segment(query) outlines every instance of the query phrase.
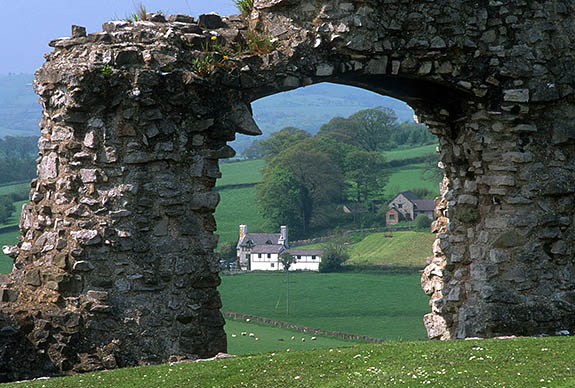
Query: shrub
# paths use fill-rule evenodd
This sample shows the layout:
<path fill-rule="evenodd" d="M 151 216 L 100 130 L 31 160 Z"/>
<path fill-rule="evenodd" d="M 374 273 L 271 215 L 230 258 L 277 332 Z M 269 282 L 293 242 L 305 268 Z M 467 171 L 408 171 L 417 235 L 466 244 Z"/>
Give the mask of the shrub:
<path fill-rule="evenodd" d="M 343 244 L 329 243 L 326 247 L 322 256 L 321 261 L 319 267 L 319 271 L 324 273 L 329 272 L 341 272 L 343 263 L 350 258 L 349 254 L 347 250 Z"/>
<path fill-rule="evenodd" d="M 426 216 L 427 215 L 421 214 L 416 217 L 415 222 L 416 228 L 422 230 L 431 228 L 430 227 L 432 222 L 433 221 Z"/>

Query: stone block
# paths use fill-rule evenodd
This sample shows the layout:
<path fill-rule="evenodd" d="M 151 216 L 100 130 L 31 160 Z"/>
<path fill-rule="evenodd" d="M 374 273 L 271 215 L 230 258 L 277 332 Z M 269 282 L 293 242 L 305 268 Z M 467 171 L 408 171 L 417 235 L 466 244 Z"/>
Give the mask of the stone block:
<path fill-rule="evenodd" d="M 381 57 L 383 58 L 374 59 L 368 62 L 367 66 L 365 70 L 367 73 L 376 75 L 385 74 L 386 74 L 387 71 L 388 59 L 387 57 Z"/>
<path fill-rule="evenodd" d="M 198 20 L 200 27 L 210 30 L 224 27 L 225 25 L 222 20 L 221 16 L 215 13 L 208 13 L 210 14 L 205 14 L 199 15 Z"/>
<path fill-rule="evenodd" d="M 73 25 L 72 26 L 72 38 L 76 38 L 85 37 L 86 35 L 86 28 L 81 26 Z"/>
<path fill-rule="evenodd" d="M 101 241 L 101 237 L 97 230 L 88 230 L 84 229 L 79 231 L 73 232 L 70 233 L 80 245 L 86 245 L 86 246 L 99 244 Z"/>
<path fill-rule="evenodd" d="M 56 178 L 58 175 L 58 159 L 59 161 L 58 155 L 54 152 L 52 152 L 42 158 L 38 166 L 38 178 L 41 180 L 46 180 Z"/>
<path fill-rule="evenodd" d="M 449 339 L 449 331 L 445 320 L 442 316 L 435 314 L 431 313 L 424 316 L 424 324 L 426 328 L 428 337 L 430 339 Z"/>
<path fill-rule="evenodd" d="M 504 90 L 504 101 L 511 102 L 528 102 L 529 100 L 529 89 L 507 89 L 509 90 Z"/>

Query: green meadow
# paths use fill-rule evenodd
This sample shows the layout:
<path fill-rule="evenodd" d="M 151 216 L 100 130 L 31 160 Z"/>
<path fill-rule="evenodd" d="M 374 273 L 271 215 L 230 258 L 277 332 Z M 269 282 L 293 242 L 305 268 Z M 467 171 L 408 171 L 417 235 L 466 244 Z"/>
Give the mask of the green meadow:
<path fill-rule="evenodd" d="M 28 182 L 19 182 L 21 183 L 8 184 L 4 185 L 0 185 L 0 196 L 3 195 L 11 194 L 11 193 L 24 191 L 28 192 L 30 189 L 30 183 Z"/>
<path fill-rule="evenodd" d="M 436 238 L 435 234 L 429 232 L 415 231 L 398 231 L 400 232 L 380 233 L 370 233 L 356 234 L 356 236 L 333 239 L 335 243 L 342 243 L 346 245 L 351 258 L 345 263 L 349 265 L 392 265 L 403 266 L 422 267 L 426 265 L 426 258 L 432 255 L 432 244 Z M 328 242 L 314 244 L 297 248 L 308 249 L 316 249 L 324 247 Z"/>
<path fill-rule="evenodd" d="M 286 274 L 278 272 L 255 272 L 237 275 L 223 275 L 220 289 L 223 305 L 222 310 L 253 315 L 291 323 L 308 327 L 386 339 L 418 340 L 427 337 L 423 323 L 423 316 L 430 311 L 428 304 L 429 299 L 421 290 L 419 273 L 415 271 L 404 273 L 378 271 L 374 273 L 328 273 L 294 272 L 289 274 L 289 313 L 286 312 Z"/>
<path fill-rule="evenodd" d="M 262 178 L 262 170 L 265 165 L 265 160 L 250 160 L 246 161 L 229 163 L 220 163 L 220 169 L 222 176 L 217 182 L 218 187 L 230 185 L 257 183 L 261 182 Z"/>
<path fill-rule="evenodd" d="M 415 147 L 411 148 L 404 148 L 396 149 L 389 151 L 383 153 L 386 161 L 390 161 L 410 159 L 420 157 L 424 157 L 436 154 L 436 149 L 437 145 L 433 144 L 429 145 Z"/>
<path fill-rule="evenodd" d="M 237 242 L 240 224 L 247 224 L 249 232 L 261 232 L 264 222 L 256 203 L 254 187 L 245 187 L 241 188 L 227 189 L 219 191 L 221 200 L 216 209 L 215 216 L 217 223 L 217 233 L 219 236 L 219 243 L 226 242 L 234 243 Z"/>
<path fill-rule="evenodd" d="M 0 273 L 10 273 L 12 270 L 13 260 L 2 252 L 1 247 L 4 245 L 15 245 L 18 241 L 18 236 L 21 234 L 18 228 L 22 205 L 30 201 L 19 201 L 14 203 L 16 211 L 10 216 L 6 222 L 0 225 Z M 10 189 L 16 191 L 22 189 L 13 185 L 11 186 L 5 186 L 0 188 L 1 189 L 5 189 L 8 194 Z M 28 184 L 24 184 L 25 186 L 29 186 Z"/>
<path fill-rule="evenodd" d="M 417 164 L 412 164 L 392 169 L 390 173 L 389 180 L 384 190 L 385 197 L 390 199 L 400 192 L 402 192 L 418 188 L 426 188 L 439 195 L 439 186 L 440 180 L 430 181 L 422 178 L 426 172 L 426 167 L 425 163 L 419 163 Z"/>
<path fill-rule="evenodd" d="M 350 346 L 356 343 L 352 341 L 348 341 L 332 337 L 308 334 L 293 330 L 284 328 L 261 325 L 256 323 L 230 319 L 226 319 L 226 323 L 225 330 L 227 335 L 228 349 L 228 353 L 238 355 L 290 350 L 291 351 L 305 350 L 330 347 Z"/>

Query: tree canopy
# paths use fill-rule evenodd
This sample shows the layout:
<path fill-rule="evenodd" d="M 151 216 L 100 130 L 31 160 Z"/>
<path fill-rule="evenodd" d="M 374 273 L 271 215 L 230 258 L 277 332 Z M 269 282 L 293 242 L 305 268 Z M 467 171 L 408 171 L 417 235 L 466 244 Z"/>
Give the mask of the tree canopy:
<path fill-rule="evenodd" d="M 264 158 L 269 161 L 279 154 L 293 145 L 307 138 L 311 138 L 311 134 L 309 132 L 293 127 L 285 127 L 279 131 L 271 134 L 269 138 L 261 141 L 260 145 L 262 149 Z"/>
<path fill-rule="evenodd" d="M 393 111 L 387 108 L 370 109 L 362 110 L 352 115 L 347 118 L 337 117 L 333 119 L 328 123 L 323 125 L 318 133 L 319 136 L 328 136 L 343 142 L 360 148 L 368 152 L 382 151 L 387 147 L 390 142 L 391 135 L 397 128 L 397 119 Z"/>

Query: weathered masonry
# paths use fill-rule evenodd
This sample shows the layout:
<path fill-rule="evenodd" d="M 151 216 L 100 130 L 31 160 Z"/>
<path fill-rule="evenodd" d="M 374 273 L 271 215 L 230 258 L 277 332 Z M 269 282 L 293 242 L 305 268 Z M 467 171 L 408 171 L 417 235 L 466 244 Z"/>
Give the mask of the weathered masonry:
<path fill-rule="evenodd" d="M 218 160 L 235 154 L 227 144 L 238 133 L 259 134 L 251 115 L 250 102 L 263 96 L 323 81 L 352 85 L 406 100 L 438 137 L 445 174 L 441 198 L 437 199 L 434 225 L 438 238 L 421 283 L 430 300 L 430 313 L 424 319 L 430 338 L 485 337 L 508 334 L 527 335 L 575 329 L 575 4 L 571 0 L 409 1 L 259 0 L 247 17 L 204 15 L 197 20 L 185 15 L 149 15 L 147 22 L 105 22 L 102 32 L 85 35 L 85 29 L 74 26 L 72 36 L 50 42 L 54 49 L 36 75 L 36 90 L 44 107 L 38 173 L 21 220 L 22 239 L 16 248 L 6 249 L 15 258 L 15 269 L 0 287 L 0 378 L 5 380 L 55 373 L 64 373 L 212 355 L 227 348 L 220 306 L 214 211 L 220 197 L 212 189 L 219 175 Z"/>

